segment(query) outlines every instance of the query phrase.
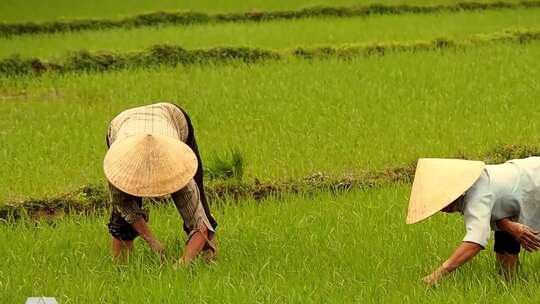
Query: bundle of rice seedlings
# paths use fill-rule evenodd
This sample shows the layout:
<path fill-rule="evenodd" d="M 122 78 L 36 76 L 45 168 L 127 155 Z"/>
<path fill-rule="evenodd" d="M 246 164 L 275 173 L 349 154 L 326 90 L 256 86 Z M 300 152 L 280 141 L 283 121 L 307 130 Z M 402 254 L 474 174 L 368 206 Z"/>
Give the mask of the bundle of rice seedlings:
<path fill-rule="evenodd" d="M 215 153 L 205 165 L 205 173 L 208 178 L 213 179 L 236 179 L 237 181 L 241 181 L 243 176 L 245 163 L 244 158 L 240 151 L 236 148 L 230 148 L 224 151 L 226 152 L 219 153 Z"/>

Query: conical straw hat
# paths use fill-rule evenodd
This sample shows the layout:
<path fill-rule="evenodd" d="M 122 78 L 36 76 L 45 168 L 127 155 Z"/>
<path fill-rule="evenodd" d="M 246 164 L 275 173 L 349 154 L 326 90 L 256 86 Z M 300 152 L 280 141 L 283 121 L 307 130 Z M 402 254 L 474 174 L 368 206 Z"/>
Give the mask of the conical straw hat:
<path fill-rule="evenodd" d="M 131 195 L 143 197 L 157 197 L 173 193 L 185 186 L 193 177 L 197 169 L 198 162 L 195 154 L 185 143 L 174 138 L 155 134 L 145 134 L 129 137 L 121 141 L 113 143 L 106 155 L 104 161 L 104 171 L 107 178 L 115 187 Z"/>
<path fill-rule="evenodd" d="M 467 160 L 449 159 L 424 158 L 418 160 L 417 166 L 411 193 L 406 223 L 411 224 L 416 223 L 429 217 L 447 206 L 469 189 L 480 176 L 485 166 L 484 162 Z"/>

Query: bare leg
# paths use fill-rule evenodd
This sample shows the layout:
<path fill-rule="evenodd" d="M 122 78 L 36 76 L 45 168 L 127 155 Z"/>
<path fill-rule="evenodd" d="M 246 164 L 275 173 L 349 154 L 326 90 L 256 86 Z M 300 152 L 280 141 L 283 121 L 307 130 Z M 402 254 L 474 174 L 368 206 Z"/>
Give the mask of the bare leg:
<path fill-rule="evenodd" d="M 162 260 L 165 260 L 165 247 L 156 239 L 146 221 L 142 218 L 136 222 L 131 225 L 148 244 L 153 251 L 159 255 Z"/>
<path fill-rule="evenodd" d="M 502 253 L 496 253 L 496 258 L 500 275 L 504 277 L 504 279 L 509 280 L 513 277 L 513 275 L 517 272 L 519 264 L 519 256 L 518 254 L 512 255 L 514 254 Z"/>
<path fill-rule="evenodd" d="M 129 254 L 133 247 L 133 241 L 125 241 L 119 240 L 113 237 L 112 238 L 112 252 L 113 258 L 117 259 L 127 255 Z"/>

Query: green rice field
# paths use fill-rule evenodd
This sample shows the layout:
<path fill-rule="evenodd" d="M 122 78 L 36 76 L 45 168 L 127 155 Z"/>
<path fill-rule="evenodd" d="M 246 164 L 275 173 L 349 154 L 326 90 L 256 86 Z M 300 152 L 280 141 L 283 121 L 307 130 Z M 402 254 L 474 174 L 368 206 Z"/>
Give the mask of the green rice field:
<path fill-rule="evenodd" d="M 342 58 L 333 54 L 316 59 L 293 57 L 249 63 L 232 60 L 220 62 L 137 67 L 99 72 L 49 72 L 42 74 L 0 74 L 0 206 L 16 205 L 31 199 L 46 201 L 87 185 L 105 185 L 102 163 L 106 152 L 105 135 L 110 119 L 127 108 L 167 100 L 182 106 L 191 116 L 204 163 L 210 163 L 217 155 L 232 148 L 244 158 L 244 183 L 299 181 L 314 175 L 345 177 L 413 165 L 419 157 L 461 157 L 477 159 L 496 148 L 508 145 L 540 147 L 540 123 L 537 112 L 540 90 L 540 39 L 513 41 L 498 41 L 428 50 L 399 50 Z M 110 255 L 110 237 L 107 231 L 109 209 L 86 215 L 73 213 L 49 219 L 0 218 L 0 303 L 22 303 L 30 296 L 51 296 L 64 303 L 538 303 L 540 254 L 522 253 L 520 273 L 510 282 L 498 277 L 491 243 L 480 255 L 435 287 L 428 287 L 420 280 L 447 258 L 464 236 L 463 222 L 459 215 L 438 215 L 418 225 L 404 225 L 411 184 L 391 181 L 371 188 L 274 195 L 262 200 L 227 197 L 210 202 L 218 223 L 219 259 L 211 266 L 199 260 L 192 266 L 174 271 L 171 266 L 184 248 L 185 238 L 180 217 L 171 203 L 150 204 L 150 226 L 167 248 L 168 259 L 162 265 L 142 240 L 136 240 L 135 250 L 126 263 L 113 262 Z M 440 38 L 460 41 L 507 31 L 540 30 L 540 9 L 518 8 L 487 11 L 319 18 L 262 22 L 149 27 L 28 35 L 0 38 L 0 60 L 15 55 L 53 60 L 77 51 L 129 52 L 165 42 L 191 49 L 246 47 L 282 50 L 303 47 L 412 43 Z M 193 10 L 212 13 L 257 10 L 288 10 L 319 5 L 362 5 L 374 3 L 370 0 L 310 1 L 197 1 L 73 2 L 53 0 L 24 2 L 6 1 L 0 3 L 0 22 L 46 21 L 67 18 L 115 18 L 159 10 Z M 447 0 L 377 1 L 376 3 L 426 5 L 455 3 Z"/>
<path fill-rule="evenodd" d="M 1 196 L 11 198 L 50 195 L 85 184 L 103 182 L 101 163 L 106 148 L 104 138 L 108 121 L 124 108 L 160 100 L 172 100 L 183 106 L 193 118 L 204 159 L 228 147 L 238 147 L 246 159 L 246 174 L 249 178 L 278 179 L 302 177 L 319 171 L 338 175 L 413 163 L 418 156 L 454 156 L 462 153 L 474 157 L 497 145 L 534 143 L 539 137 L 537 120 L 531 118 L 530 109 L 535 107 L 540 86 L 539 62 L 540 44 L 535 42 L 524 46 L 501 44 L 464 51 L 405 53 L 348 61 L 293 61 L 248 65 L 234 65 L 164 68 L 153 70 L 130 70 L 100 74 L 28 76 L 3 80 L 0 90 L 3 99 L 0 108 L 10 119 L 1 121 L 3 153 L 10 161 L 0 168 L 1 175 L 7 177 L 0 181 Z M 33 174 L 28 174 L 28 166 L 32 168 Z M 51 161 L 62 166 L 48 165 Z"/>
<path fill-rule="evenodd" d="M 318 303 L 322 302 L 339 303 L 361 302 L 404 303 L 509 303 L 519 299 L 519 303 L 536 303 L 537 288 L 540 278 L 534 269 L 540 264 L 539 255 L 526 254 L 522 257 L 525 270 L 518 282 L 510 285 L 497 278 L 492 250 L 487 250 L 434 290 L 422 286 L 420 278 L 452 251 L 461 239 L 461 222 L 457 216 L 438 216 L 418 226 L 405 227 L 404 218 L 408 185 L 399 185 L 382 189 L 341 195 L 337 197 L 322 193 L 316 197 L 291 196 L 281 200 L 270 199 L 261 203 L 246 200 L 240 204 L 226 202 L 215 208 L 219 227 L 220 258 L 215 266 L 198 263 L 189 269 L 174 272 L 170 266 L 181 249 L 185 237 L 180 234 L 181 222 L 174 207 L 152 208 L 150 222 L 158 237 L 167 245 L 170 261 L 160 266 L 159 259 L 139 240 L 135 245 L 135 250 L 128 264 L 113 265 L 108 254 L 109 238 L 104 229 L 107 217 L 87 218 L 68 217 L 52 225 L 20 223 L 0 226 L 0 253 L 8 260 L 1 269 L 0 296 L 8 303 L 20 303 L 29 295 L 54 295 L 62 303 L 139 303 L 153 302 L 250 303 L 259 302 Z"/>

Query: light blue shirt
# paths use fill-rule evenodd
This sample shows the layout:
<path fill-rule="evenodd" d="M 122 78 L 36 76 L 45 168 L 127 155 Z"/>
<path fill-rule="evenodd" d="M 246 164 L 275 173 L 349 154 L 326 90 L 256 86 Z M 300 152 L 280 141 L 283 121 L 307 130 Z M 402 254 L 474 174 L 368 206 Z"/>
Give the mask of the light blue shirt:
<path fill-rule="evenodd" d="M 524 159 L 511 160 L 499 165 L 487 165 L 479 178 L 466 192 L 461 208 L 464 218 L 466 233 L 463 241 L 472 242 L 486 247 L 489 239 L 491 230 L 499 230 L 495 222 L 504 218 L 508 218 L 531 227 L 536 230 L 540 230 L 540 157 L 531 157 Z"/>

